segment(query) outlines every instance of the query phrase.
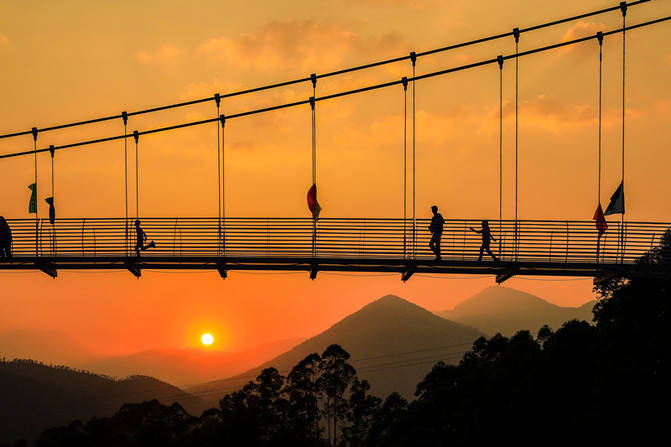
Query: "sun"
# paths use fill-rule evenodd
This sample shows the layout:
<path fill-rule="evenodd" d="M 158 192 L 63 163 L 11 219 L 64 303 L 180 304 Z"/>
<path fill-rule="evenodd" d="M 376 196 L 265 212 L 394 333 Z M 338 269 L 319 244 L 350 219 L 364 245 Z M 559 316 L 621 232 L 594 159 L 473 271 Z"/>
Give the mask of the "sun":
<path fill-rule="evenodd" d="M 212 344 L 214 340 L 214 337 L 209 333 L 204 333 L 201 337 L 201 341 L 203 344 L 208 346 Z"/>

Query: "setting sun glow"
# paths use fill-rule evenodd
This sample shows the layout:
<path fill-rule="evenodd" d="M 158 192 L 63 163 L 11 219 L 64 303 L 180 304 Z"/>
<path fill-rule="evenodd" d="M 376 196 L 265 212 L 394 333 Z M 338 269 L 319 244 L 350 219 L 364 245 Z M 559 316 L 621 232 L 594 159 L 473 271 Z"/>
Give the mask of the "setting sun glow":
<path fill-rule="evenodd" d="M 208 346 L 212 344 L 214 340 L 214 338 L 210 333 L 206 333 L 201 336 L 201 341 L 203 344 Z"/>

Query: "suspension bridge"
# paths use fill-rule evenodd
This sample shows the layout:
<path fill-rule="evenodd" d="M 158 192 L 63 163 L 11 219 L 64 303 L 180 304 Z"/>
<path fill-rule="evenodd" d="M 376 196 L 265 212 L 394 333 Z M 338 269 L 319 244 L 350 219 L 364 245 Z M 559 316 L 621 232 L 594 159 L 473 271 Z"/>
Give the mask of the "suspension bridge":
<path fill-rule="evenodd" d="M 28 219 L 0 219 L 0 270 L 40 270 L 55 278 L 59 270 L 95 270 L 126 269 L 139 278 L 143 269 L 213 269 L 225 278 L 230 270 L 260 270 L 307 271 L 313 280 L 320 271 L 351 272 L 397 272 L 405 282 L 415 273 L 496 275 L 497 283 L 516 275 L 595 277 L 595 282 L 614 277 L 668 277 L 671 272 L 662 265 L 643 264 L 636 261 L 660 243 L 671 222 L 631 222 L 624 219 L 626 32 L 671 21 L 671 16 L 629 25 L 625 22 L 628 9 L 651 1 L 640 0 L 512 31 L 457 44 L 321 74 L 314 74 L 284 82 L 158 107 L 0 135 L 0 140 L 32 134 L 34 148 L 0 155 L 0 159 L 29 156 L 35 159 L 35 174 L 29 211 L 36 217 Z M 499 219 L 489 221 L 494 257 L 482 259 L 483 236 L 475 231 L 480 228 L 482 220 L 444 220 L 438 253 L 429 248 L 431 220 L 415 217 L 415 88 L 422 80 L 489 65 L 499 66 L 500 155 L 503 150 L 502 73 L 507 60 L 515 63 L 515 219 L 502 219 L 502 161 L 499 166 Z M 519 220 L 517 211 L 518 107 L 518 59 L 539 53 L 595 41 L 599 49 L 599 116 L 598 122 L 599 184 L 597 212 L 593 221 Z M 317 106 L 320 102 L 392 87 L 402 87 L 404 96 L 403 183 L 403 218 L 321 218 L 317 192 L 317 147 L 316 128 Z M 306 198 L 311 217 L 283 218 L 248 218 L 227 216 L 224 198 L 225 122 L 307 105 L 312 110 L 312 183 Z M 140 214 L 138 154 L 141 137 L 214 123 L 217 127 L 218 216 L 197 218 L 150 218 Z M 122 218 L 56 218 L 53 159 L 58 151 L 92 146 L 107 141 L 122 141 L 124 153 L 125 212 Z M 605 220 L 601 207 L 602 50 L 604 38 L 622 35 L 622 167 L 620 193 L 615 193 L 605 214 L 621 214 L 621 220 Z M 623 27 L 520 52 L 519 41 L 523 34 L 588 17 L 620 12 Z M 416 76 L 416 62 L 424 56 L 513 37 L 516 52 Z M 407 61 L 411 63 L 412 76 L 318 97 L 317 80 Z M 224 99 L 309 82 L 314 95 L 302 100 L 226 115 L 219 113 Z M 216 104 L 216 117 L 146 130 L 127 131 L 130 117 L 208 102 Z M 38 147 L 50 132 L 114 120 L 123 122 L 124 134 L 54 146 Z M 37 156 L 43 152 L 51 155 L 51 189 L 49 217 L 39 217 L 37 210 Z M 128 142 L 135 145 L 135 214 L 128 213 Z M 153 242 L 148 250 L 142 234 Z"/>

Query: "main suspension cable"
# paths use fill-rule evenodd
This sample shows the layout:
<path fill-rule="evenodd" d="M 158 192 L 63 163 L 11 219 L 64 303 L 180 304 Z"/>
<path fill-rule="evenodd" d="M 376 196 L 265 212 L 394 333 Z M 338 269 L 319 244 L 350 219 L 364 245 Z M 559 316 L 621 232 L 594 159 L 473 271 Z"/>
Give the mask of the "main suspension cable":
<path fill-rule="evenodd" d="M 420 57 L 466 47 L 511 36 L 513 32 L 507 32 L 443 47 L 416 53 L 416 57 Z M 621 8 L 621 6 L 615 6 L 553 21 L 525 28 L 519 30 L 520 33 L 529 32 L 548 27 L 552 27 L 560 24 L 610 12 Z M 325 78 L 367 69 L 398 62 L 408 60 L 410 56 L 397 57 L 317 75 L 317 78 Z M 299 83 L 310 81 L 311 77 L 303 77 L 291 80 L 238 91 L 220 95 L 220 98 L 225 98 L 243 95 L 288 86 Z M 133 116 L 193 105 L 215 100 L 215 97 L 203 98 L 130 112 L 127 116 Z M 120 118 L 122 115 L 111 115 L 87 120 L 46 127 L 38 129 L 43 132 L 97 123 Z M 0 135 L 0 139 L 8 138 L 30 134 L 32 131 L 21 131 Z M 640 0 L 625 4 L 630 7 L 648 2 L 652 0 Z"/>
<path fill-rule="evenodd" d="M 492 64 L 497 62 L 497 58 L 493 58 L 460 66 L 449 68 L 412 77 L 407 80 L 410 82 L 417 81 Z M 595 34 L 538 48 L 504 56 L 504 60 L 526 56 L 588 41 L 596 38 Z M 403 80 L 400 79 L 323 96 L 313 99 L 317 102 L 323 101 L 393 86 L 401 84 Z M 311 100 L 307 99 L 228 115 L 227 118 L 232 119 L 309 104 Z M 145 135 L 201 125 L 213 122 L 217 118 L 212 118 L 142 131 L 138 135 Z M 603 33 L 603 37 L 623 32 L 625 30 L 631 30 L 664 22 L 671 20 L 671 16 L 668 16 L 629 26 L 624 29 L 620 28 Z M 127 137 L 124 135 L 115 136 L 67 144 L 54 147 L 58 150 L 122 139 Z M 0 159 L 32 154 L 34 150 L 0 155 Z M 43 149 L 37 149 L 37 153 L 48 151 L 48 147 Z"/>

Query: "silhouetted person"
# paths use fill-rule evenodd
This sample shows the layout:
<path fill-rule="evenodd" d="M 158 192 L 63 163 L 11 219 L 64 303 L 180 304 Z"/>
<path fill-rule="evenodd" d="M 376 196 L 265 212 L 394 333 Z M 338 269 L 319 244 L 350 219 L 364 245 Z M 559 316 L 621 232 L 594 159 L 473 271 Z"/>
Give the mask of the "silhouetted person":
<path fill-rule="evenodd" d="M 144 251 L 150 248 L 155 248 L 155 244 L 153 240 L 146 245 L 143 244 L 148 240 L 146 234 L 140 225 L 140 221 L 139 219 L 135 221 L 136 232 L 137 236 L 137 240 L 135 248 L 136 253 L 139 258 L 140 254 L 140 251 Z"/>
<path fill-rule="evenodd" d="M 436 256 L 436 260 L 441 260 L 441 250 L 440 246 L 444 223 L 444 219 L 440 213 L 438 213 L 438 207 L 434 205 L 431 208 L 433 215 L 429 228 L 429 231 L 433 234 L 429 243 L 429 247 L 433 252 Z"/>
<path fill-rule="evenodd" d="M 6 220 L 3 216 L 0 216 L 0 259 L 11 259 L 12 257 L 11 249 L 12 241 L 12 235 L 11 230 Z"/>
<path fill-rule="evenodd" d="M 482 227 L 479 231 L 470 226 L 470 230 L 474 232 L 482 235 L 482 244 L 480 248 L 478 262 L 482 260 L 484 250 L 492 257 L 495 262 L 499 261 L 498 260 L 491 250 L 490 247 L 490 241 L 492 240 L 496 241 L 496 239 L 491 235 L 491 231 L 487 220 L 482 220 Z"/>

